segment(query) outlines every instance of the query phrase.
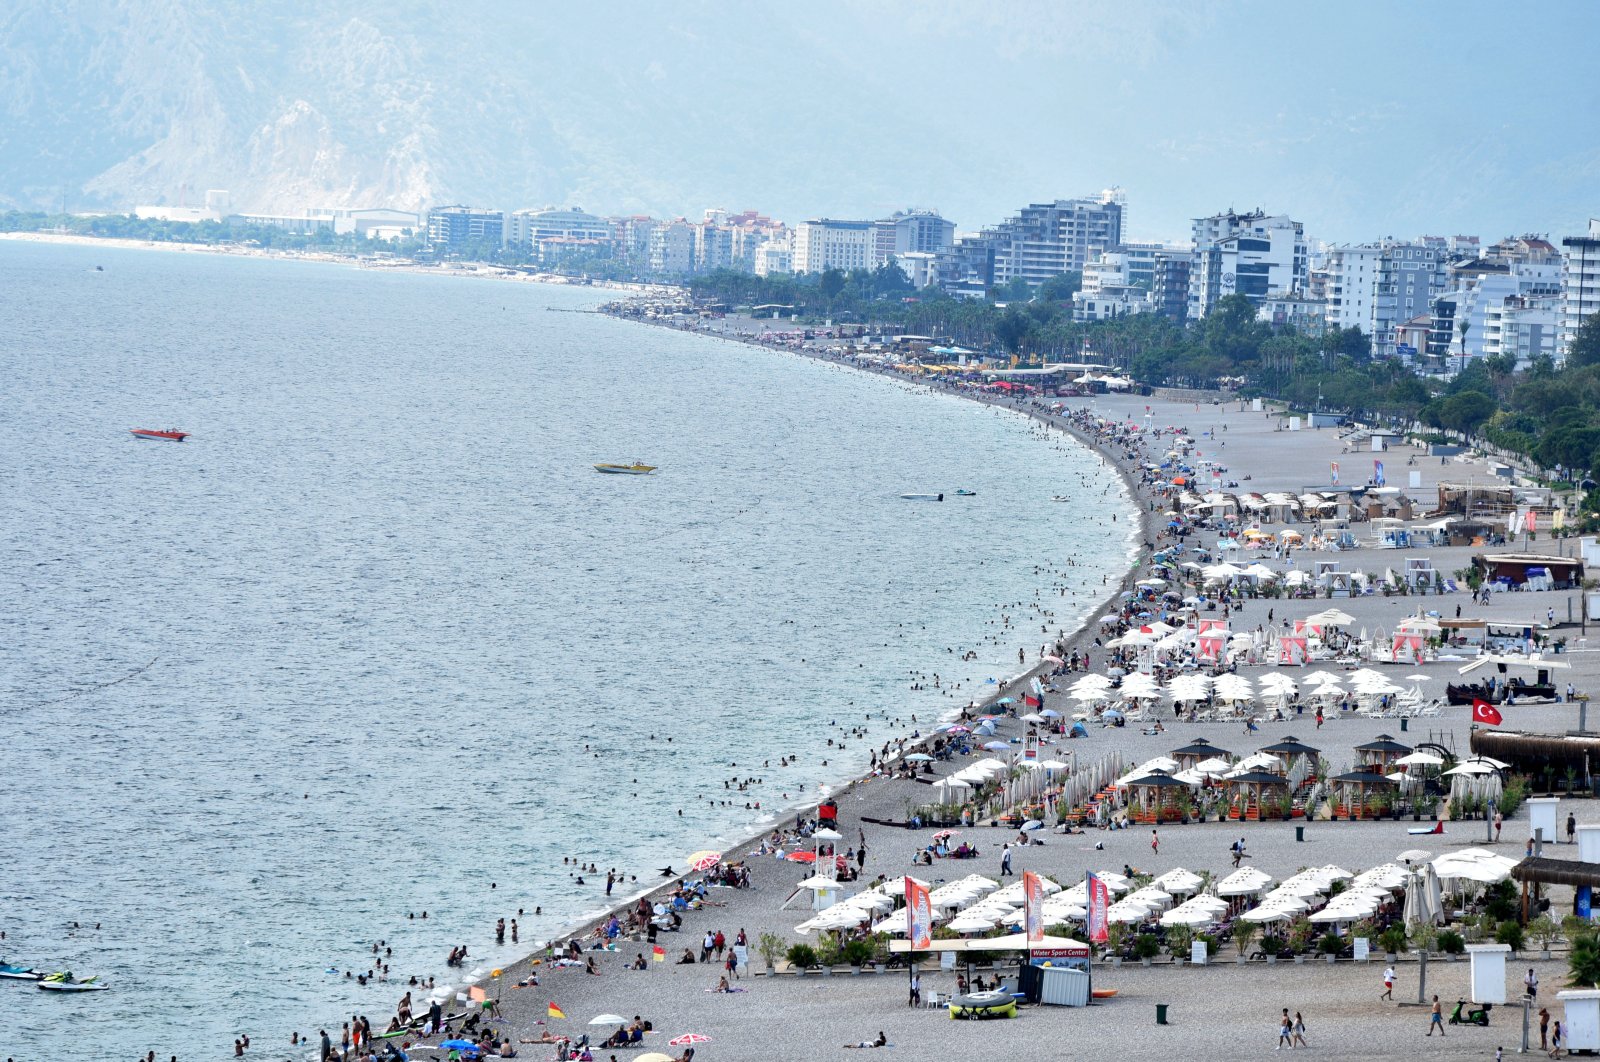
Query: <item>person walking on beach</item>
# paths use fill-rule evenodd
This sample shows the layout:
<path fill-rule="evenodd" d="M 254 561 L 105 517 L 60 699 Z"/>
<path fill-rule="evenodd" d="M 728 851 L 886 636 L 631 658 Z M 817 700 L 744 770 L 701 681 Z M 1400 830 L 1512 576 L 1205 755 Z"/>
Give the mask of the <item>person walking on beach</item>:
<path fill-rule="evenodd" d="M 1566 827 L 1567 843 L 1571 844 L 1575 843 L 1575 838 L 1576 822 L 1574 814 L 1569 813 L 1566 822 Z"/>
<path fill-rule="evenodd" d="M 1524 978 L 1525 992 L 1528 997 L 1536 1001 L 1538 988 L 1538 979 L 1534 968 L 1529 968 Z"/>
<path fill-rule="evenodd" d="M 1430 1026 L 1426 1035 L 1431 1037 L 1436 1027 L 1441 1037 L 1445 1036 L 1441 1005 L 1438 997 L 1435 993 L 1432 997 L 1430 1015 Z"/>
<path fill-rule="evenodd" d="M 920 975 L 913 970 L 910 981 L 908 1005 L 912 1007 L 919 1007 L 921 1004 L 920 981 Z"/>
<path fill-rule="evenodd" d="M 1293 1050 L 1293 1024 L 1286 1007 L 1284 1008 L 1280 1020 L 1278 1042 L 1275 1050 L 1281 1050 L 1286 1044 Z"/>
<path fill-rule="evenodd" d="M 1394 967 L 1390 963 L 1383 972 L 1384 993 L 1378 998 L 1393 1001 L 1392 992 L 1396 976 Z"/>
<path fill-rule="evenodd" d="M 1549 1058 L 1559 1058 L 1562 1051 L 1561 1043 L 1563 1030 L 1560 1021 L 1554 1021 L 1551 1034 L 1551 1047 L 1549 1054 Z"/>
<path fill-rule="evenodd" d="M 1539 1023 L 1540 1051 L 1548 1051 L 1548 1039 L 1550 1019 L 1550 1013 L 1547 1008 L 1541 1007 L 1538 1013 Z"/>
<path fill-rule="evenodd" d="M 1292 1028 L 1293 1036 L 1291 1047 L 1297 1046 L 1305 1048 L 1309 1046 L 1304 1036 L 1305 1028 L 1305 1024 L 1302 1016 L 1300 1012 L 1296 1011 L 1294 1015 L 1294 1019 Z"/>
<path fill-rule="evenodd" d="M 1160 841 L 1158 831 L 1152 828 L 1151 844 L 1153 855 L 1159 856 L 1159 845 Z"/>
<path fill-rule="evenodd" d="M 709 962 L 714 946 L 714 934 L 708 929 L 703 939 L 698 962 L 703 963 Z"/>
<path fill-rule="evenodd" d="M 332 1046 L 330 1037 L 325 1029 L 320 1031 L 320 1062 L 330 1062 L 332 1051 Z"/>
<path fill-rule="evenodd" d="M 1014 876 L 1012 868 L 1012 852 L 1008 842 L 1003 848 L 1000 870 L 1000 877 L 1010 876 Z"/>

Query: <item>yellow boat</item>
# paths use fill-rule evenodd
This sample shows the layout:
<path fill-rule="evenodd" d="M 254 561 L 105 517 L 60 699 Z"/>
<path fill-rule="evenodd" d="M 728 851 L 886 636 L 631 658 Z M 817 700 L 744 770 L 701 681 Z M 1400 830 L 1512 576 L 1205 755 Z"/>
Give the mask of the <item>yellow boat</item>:
<path fill-rule="evenodd" d="M 644 475 L 655 471 L 658 466 L 651 466 L 636 460 L 633 464 L 626 465 L 610 463 L 598 463 L 593 466 L 597 472 L 609 474 Z"/>

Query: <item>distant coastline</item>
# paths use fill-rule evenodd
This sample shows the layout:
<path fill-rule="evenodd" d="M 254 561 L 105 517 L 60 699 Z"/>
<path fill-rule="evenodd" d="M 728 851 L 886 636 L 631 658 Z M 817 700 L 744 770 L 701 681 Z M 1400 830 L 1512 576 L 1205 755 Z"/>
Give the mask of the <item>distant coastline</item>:
<path fill-rule="evenodd" d="M 327 251 L 281 250 L 232 244 L 212 244 L 176 241 L 163 241 L 62 233 L 24 232 L 0 232 L 1 241 L 131 249 L 310 262 L 450 278 L 468 278 L 639 293 L 671 294 L 680 290 L 673 285 L 600 279 L 581 280 L 556 273 L 532 273 L 484 263 L 462 263 L 450 265 L 427 265 L 408 259 L 384 259 Z"/>

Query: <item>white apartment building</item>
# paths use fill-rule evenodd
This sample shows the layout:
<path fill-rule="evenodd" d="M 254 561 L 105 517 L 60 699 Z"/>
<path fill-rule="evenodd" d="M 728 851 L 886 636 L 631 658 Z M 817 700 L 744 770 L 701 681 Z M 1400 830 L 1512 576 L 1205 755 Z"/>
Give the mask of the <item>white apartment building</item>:
<path fill-rule="evenodd" d="M 939 215 L 936 211 L 913 209 L 899 212 L 874 222 L 874 248 L 873 267 L 881 266 L 889 260 L 913 252 L 923 252 L 934 254 L 949 252 L 954 244 L 955 224 Z"/>
<path fill-rule="evenodd" d="M 1563 358 L 1569 344 L 1586 318 L 1600 312 L 1600 217 L 1589 220 L 1587 236 L 1566 237 L 1561 242 L 1565 249 L 1562 279 L 1562 300 L 1560 312 L 1558 350 Z"/>
<path fill-rule="evenodd" d="M 687 274 L 693 270 L 695 249 L 695 226 L 680 218 L 673 221 L 664 223 L 651 230 L 649 238 L 648 267 L 652 272 L 664 274 Z"/>
<path fill-rule="evenodd" d="M 1384 256 L 1384 248 L 1373 245 L 1332 247 L 1328 250 L 1326 260 L 1329 275 L 1326 314 L 1327 326 L 1331 329 L 1357 328 L 1370 337 L 1372 333 L 1381 263 Z"/>
<path fill-rule="evenodd" d="M 579 240 L 590 240 L 609 243 L 612 233 L 611 223 L 606 219 L 587 213 L 576 207 L 565 209 L 549 207 L 540 210 L 522 210 L 511 213 L 506 220 L 505 245 L 525 249 L 537 249 L 541 241 L 550 239 Z"/>
<path fill-rule="evenodd" d="M 939 283 L 941 255 L 923 251 L 898 252 L 894 257 L 896 263 L 909 280 L 914 288 L 920 290 Z"/>
<path fill-rule="evenodd" d="M 1436 298 L 1428 344 L 1428 353 L 1450 359 L 1446 362 L 1458 369 L 1470 359 L 1505 352 L 1506 309 L 1509 299 L 1521 338 L 1515 339 L 1513 353 L 1539 346 L 1531 355 L 1555 352 L 1554 319 L 1550 321 L 1551 334 L 1548 344 L 1532 329 L 1544 326 L 1539 311 L 1555 313 L 1553 300 L 1561 293 L 1561 266 L 1551 262 L 1495 262 L 1479 259 L 1452 266 L 1454 288 Z"/>
<path fill-rule="evenodd" d="M 1554 358 L 1557 352 L 1561 297 L 1553 294 L 1540 296 L 1524 295 L 1511 295 L 1485 307 L 1482 353 L 1486 357 L 1504 354 L 1515 357 L 1518 369 L 1526 369 L 1534 359 L 1542 356 Z"/>
<path fill-rule="evenodd" d="M 1098 253 L 1121 243 L 1123 204 L 1116 202 L 1110 190 L 1099 199 L 1085 198 L 1030 205 L 994 229 L 983 230 L 982 237 L 992 255 L 992 277 L 986 279 L 998 286 L 1020 278 L 1035 286 L 1063 273 L 1080 272 Z"/>
<path fill-rule="evenodd" d="M 769 240 L 755 248 L 753 261 L 755 274 L 762 277 L 777 274 L 786 274 L 794 272 L 791 236 Z"/>
<path fill-rule="evenodd" d="M 1308 277 L 1308 256 L 1303 225 L 1285 216 L 1268 216 L 1260 210 L 1247 214 L 1229 212 L 1193 221 L 1194 244 L 1187 315 L 1192 319 L 1204 318 L 1221 298 L 1237 293 L 1245 295 L 1259 306 L 1269 294 L 1305 290 Z"/>
<path fill-rule="evenodd" d="M 843 270 L 872 268 L 876 244 L 874 222 L 827 219 L 813 219 L 799 224 L 794 231 L 792 271 L 797 274 L 817 274 L 831 268 Z"/>

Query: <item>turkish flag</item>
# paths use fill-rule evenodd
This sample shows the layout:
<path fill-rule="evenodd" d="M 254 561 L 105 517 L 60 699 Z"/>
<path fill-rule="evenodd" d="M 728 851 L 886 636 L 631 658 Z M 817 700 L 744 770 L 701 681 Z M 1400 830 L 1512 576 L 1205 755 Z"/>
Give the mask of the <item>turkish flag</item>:
<path fill-rule="evenodd" d="M 1502 714 L 1492 705 L 1488 702 L 1480 699 L 1475 699 L 1472 703 L 1472 719 L 1474 723 L 1479 723 L 1491 726 L 1500 726 L 1503 722 Z"/>

